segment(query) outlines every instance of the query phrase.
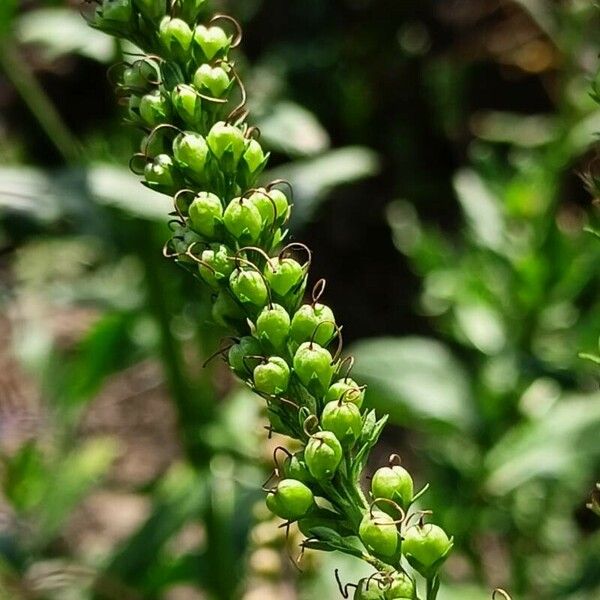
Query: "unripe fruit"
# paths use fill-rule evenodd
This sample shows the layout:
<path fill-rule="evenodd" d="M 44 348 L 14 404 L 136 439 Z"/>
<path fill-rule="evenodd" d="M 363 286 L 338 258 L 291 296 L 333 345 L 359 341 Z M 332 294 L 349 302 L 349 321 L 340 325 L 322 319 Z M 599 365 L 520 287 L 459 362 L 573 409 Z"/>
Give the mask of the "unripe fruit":
<path fill-rule="evenodd" d="M 193 176 L 200 177 L 204 175 L 207 160 L 209 152 L 207 144 L 204 138 L 199 134 L 191 132 L 185 132 L 176 137 L 173 144 L 173 151 L 175 160 L 179 166 L 190 171 Z"/>
<path fill-rule="evenodd" d="M 140 116 L 146 125 L 150 127 L 154 127 L 162 123 L 167 122 L 169 115 L 169 104 L 165 97 L 158 91 L 153 91 L 153 92 L 146 94 L 141 98 L 138 109 Z"/>
<path fill-rule="evenodd" d="M 338 401 L 349 402 L 356 405 L 360 409 L 363 403 L 364 397 L 364 392 L 352 378 L 344 378 L 332 384 L 329 388 L 325 396 L 325 401 L 329 402 L 334 401 Z"/>
<path fill-rule="evenodd" d="M 267 158 L 259 142 L 251 138 L 248 143 L 243 156 L 243 160 L 247 167 L 250 174 L 254 175 L 261 171 L 265 164 Z"/>
<path fill-rule="evenodd" d="M 132 94 L 129 99 L 128 104 L 128 111 L 129 115 L 132 120 L 137 121 L 141 118 L 140 116 L 139 109 L 141 102 L 141 97 L 135 94 Z"/>
<path fill-rule="evenodd" d="M 261 307 L 267 303 L 268 297 L 268 291 L 262 275 L 256 271 L 249 269 L 237 269 L 231 274 L 229 282 L 231 290 L 233 294 L 241 303 Z"/>
<path fill-rule="evenodd" d="M 137 62 L 123 70 L 122 82 L 125 87 L 133 89 L 142 90 L 147 89 L 149 85 L 149 76 L 151 73 L 155 75 L 155 70 L 151 65 L 151 64 L 145 61 L 137 61 Z"/>
<path fill-rule="evenodd" d="M 371 483 L 371 490 L 374 498 L 383 498 L 388 499 L 398 504 L 401 508 L 406 509 L 412 500 L 414 492 L 413 480 L 407 470 L 397 464 L 391 467 L 384 467 L 377 470 L 373 476 Z M 383 502 L 381 508 L 387 511 Z M 393 510 L 393 506 L 389 506 L 389 510 Z"/>
<path fill-rule="evenodd" d="M 290 325 L 290 318 L 285 308 L 277 304 L 264 308 L 259 315 L 256 322 L 256 336 L 270 351 L 274 352 L 283 349 L 289 335 Z"/>
<path fill-rule="evenodd" d="M 333 478 L 342 459 L 343 455 L 342 447 L 339 441 L 333 433 L 328 431 L 321 431 L 311 436 L 305 448 L 304 456 L 306 464 L 311 475 L 317 480 L 329 480 Z"/>
<path fill-rule="evenodd" d="M 384 512 L 379 510 L 372 510 L 365 515 L 362 520 L 359 527 L 359 535 L 366 548 L 377 557 L 391 558 L 396 552 L 398 547 L 398 534 L 394 519 Z"/>
<path fill-rule="evenodd" d="M 226 291 L 221 291 L 218 295 L 212 307 L 212 313 L 214 321 L 218 324 L 225 327 L 235 327 L 244 319 L 245 315 L 241 308 L 230 296 Z"/>
<path fill-rule="evenodd" d="M 102 7 L 102 17 L 107 20 L 119 22 L 129 22 L 132 16 L 132 8 L 130 0 L 104 0 Z"/>
<path fill-rule="evenodd" d="M 266 503 L 271 512 L 284 519 L 290 521 L 294 521 L 306 515 L 306 514 L 312 506 L 314 501 L 313 493 L 306 485 L 299 481 L 292 479 L 284 479 L 278 483 L 275 493 L 270 493 L 267 497 Z"/>
<path fill-rule="evenodd" d="M 223 160 L 229 156 L 230 166 L 233 170 L 238 163 L 245 150 L 246 141 L 242 132 L 238 127 L 221 122 L 217 122 L 211 129 L 207 137 L 207 142 L 211 151 L 219 160 Z"/>
<path fill-rule="evenodd" d="M 331 309 L 327 306 L 316 302 L 314 305 L 306 304 L 300 307 L 292 319 L 291 336 L 293 340 L 300 344 L 300 343 L 312 340 L 322 346 L 326 346 L 332 339 L 335 333 L 335 317 Z"/>
<path fill-rule="evenodd" d="M 193 230 L 208 238 L 214 238 L 216 228 L 222 221 L 223 211 L 222 204 L 219 198 L 214 194 L 206 192 L 200 192 L 195 198 L 189 207 L 188 212 L 190 225 Z"/>
<path fill-rule="evenodd" d="M 208 64 L 202 64 L 197 70 L 194 75 L 193 82 L 195 87 L 201 92 L 208 95 L 209 94 L 216 98 L 220 98 L 230 86 L 231 80 L 224 68 L 219 66 L 213 68 Z"/>
<path fill-rule="evenodd" d="M 148 184 L 152 186 L 156 186 L 168 188 L 174 186 L 174 167 L 173 162 L 170 156 L 166 154 L 160 154 L 154 158 L 154 160 L 146 165 L 144 172 L 145 179 Z"/>
<path fill-rule="evenodd" d="M 192 39 L 192 32 L 188 24 L 181 19 L 165 16 L 160 23 L 159 32 L 160 40 L 167 51 L 177 60 L 183 60 L 187 58 Z"/>
<path fill-rule="evenodd" d="M 252 374 L 254 370 L 260 363 L 260 358 L 256 358 L 262 355 L 262 349 L 260 343 L 253 336 L 244 336 L 236 344 L 232 345 L 228 352 L 228 363 L 231 368 L 238 377 L 245 379 Z"/>
<path fill-rule="evenodd" d="M 198 25 L 194 31 L 193 40 L 196 45 L 200 47 L 207 60 L 211 60 L 218 55 L 224 55 L 229 48 L 231 41 L 223 29 L 216 26 L 206 27 L 202 25 Z"/>
<path fill-rule="evenodd" d="M 385 596 L 384 595 L 383 589 L 379 581 L 374 578 L 365 578 L 360 580 L 353 596 L 353 600 L 384 600 Z"/>
<path fill-rule="evenodd" d="M 282 224 L 287 218 L 289 214 L 290 206 L 288 200 L 286 196 L 281 190 L 276 189 L 272 189 L 269 191 L 269 195 L 275 204 L 277 216 L 276 220 L 277 224 Z"/>
<path fill-rule="evenodd" d="M 258 209 L 264 224 L 268 226 L 272 225 L 276 217 L 276 207 L 274 203 L 263 188 L 253 193 L 248 197 L 248 201 Z"/>
<path fill-rule="evenodd" d="M 228 248 L 222 244 L 213 244 L 207 249 L 203 250 L 200 258 L 204 264 L 199 264 L 199 273 L 203 280 L 209 285 L 214 288 L 218 288 L 221 281 L 228 280 L 234 269 L 234 263 L 230 256 Z"/>
<path fill-rule="evenodd" d="M 299 480 L 305 483 L 314 481 L 309 471 L 305 461 L 303 452 L 300 452 L 293 455 L 286 457 L 282 466 L 283 475 L 287 478 Z"/>
<path fill-rule="evenodd" d="M 224 212 L 223 220 L 226 228 L 231 235 L 241 244 L 253 244 L 258 240 L 262 231 L 262 220 L 260 214 L 255 206 L 242 198 L 236 198 L 229 203 Z"/>
<path fill-rule="evenodd" d="M 295 373 L 304 386 L 312 392 L 319 395 L 323 395 L 328 388 L 334 372 L 333 360 L 329 351 L 315 343 L 309 342 L 304 342 L 297 350 L 294 356 L 293 363 Z"/>
<path fill-rule="evenodd" d="M 416 525 L 409 528 L 404 534 L 404 541 L 402 546 L 402 550 L 411 564 L 418 572 L 427 577 L 437 570 L 448 555 L 453 546 L 452 540 L 448 538 L 447 534 L 437 525 L 428 523 L 423 525 Z"/>
<path fill-rule="evenodd" d="M 343 445 L 351 446 L 359 438 L 362 428 L 362 417 L 359 410 L 355 405 L 350 403 L 333 401 L 326 404 L 323 410 L 321 418 L 321 424 L 324 430 L 332 431 Z"/>
<path fill-rule="evenodd" d="M 386 600 L 413 600 L 416 596 L 416 590 L 414 582 L 406 573 L 398 572 L 394 576 L 389 586 L 385 592 L 385 596 Z"/>
<path fill-rule="evenodd" d="M 287 296 L 289 292 L 296 290 L 304 279 L 304 269 L 296 260 L 289 258 L 281 259 L 276 257 L 267 263 L 264 271 L 265 277 L 272 289 L 278 296 L 283 297 Z"/>
<path fill-rule="evenodd" d="M 177 113 L 184 122 L 189 126 L 194 125 L 198 122 L 201 114 L 201 100 L 196 91 L 190 86 L 183 84 L 179 84 L 173 91 L 171 95 L 172 103 Z"/>
<path fill-rule="evenodd" d="M 271 395 L 280 395 L 286 391 L 289 383 L 290 373 L 289 367 L 284 359 L 280 357 L 274 356 L 268 359 L 266 363 L 258 365 L 254 370 L 253 376 L 255 388 L 259 392 Z"/>

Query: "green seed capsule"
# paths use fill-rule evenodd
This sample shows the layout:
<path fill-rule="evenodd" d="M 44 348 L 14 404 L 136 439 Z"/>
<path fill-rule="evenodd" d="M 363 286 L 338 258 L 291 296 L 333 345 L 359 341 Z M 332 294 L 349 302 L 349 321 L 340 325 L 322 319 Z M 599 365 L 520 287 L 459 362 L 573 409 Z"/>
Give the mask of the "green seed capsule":
<path fill-rule="evenodd" d="M 306 464 L 311 475 L 318 481 L 325 480 L 329 480 L 333 478 L 342 459 L 343 455 L 343 450 L 339 441 L 333 433 L 328 431 L 322 431 L 312 435 L 306 446 L 304 454 Z"/>
<path fill-rule="evenodd" d="M 277 304 L 265 307 L 257 318 L 256 325 L 256 336 L 267 349 L 271 352 L 276 352 L 283 349 L 288 338 L 290 327 L 290 318 L 285 308 Z"/>
<path fill-rule="evenodd" d="M 399 465 L 395 465 L 391 467 L 384 467 L 377 470 L 374 475 L 371 482 L 371 490 L 374 498 L 383 498 L 388 499 L 398 504 L 401 508 L 406 509 L 412 500 L 414 492 L 413 480 L 408 471 Z M 381 508 L 387 512 L 386 507 L 383 502 Z M 388 509 L 393 510 L 391 504 Z"/>
<path fill-rule="evenodd" d="M 195 29 L 193 38 L 194 44 L 200 47 L 206 59 L 210 61 L 217 56 L 224 56 L 229 49 L 231 42 L 230 37 L 226 34 L 224 30 L 217 26 L 206 27 L 202 25 L 198 25 Z"/>
<path fill-rule="evenodd" d="M 269 191 L 269 195 L 275 204 L 277 209 L 277 217 L 276 221 L 279 226 L 288 219 L 290 208 L 288 200 L 285 194 L 281 191 L 277 189 L 273 189 Z"/>
<path fill-rule="evenodd" d="M 265 225 L 268 226 L 272 225 L 276 217 L 276 207 L 273 201 L 269 197 L 264 189 L 258 190 L 248 197 L 248 201 L 257 208 Z"/>
<path fill-rule="evenodd" d="M 290 258 L 282 258 L 275 257 L 265 266 L 264 274 L 274 293 L 281 297 L 285 297 L 292 291 L 296 291 L 304 279 L 305 274 L 302 265 L 295 260 Z"/>
<path fill-rule="evenodd" d="M 141 97 L 137 95 L 133 94 L 129 97 L 128 106 L 128 112 L 131 119 L 136 122 L 141 119 L 139 110 L 141 102 Z"/>
<path fill-rule="evenodd" d="M 308 304 L 301 306 L 292 319 L 291 334 L 292 339 L 300 344 L 300 343 L 312 340 L 322 346 L 328 345 L 332 340 L 335 333 L 335 317 L 332 311 L 328 306 L 316 302 L 314 306 Z"/>
<path fill-rule="evenodd" d="M 359 527 L 359 535 L 366 548 L 376 556 L 380 557 L 389 558 L 393 556 L 396 552 L 398 547 L 398 534 L 394 519 L 384 512 L 379 510 L 374 510 L 367 513 L 363 518 Z"/>
<path fill-rule="evenodd" d="M 169 116 L 169 103 L 165 97 L 158 91 L 153 91 L 152 93 L 146 94 L 141 98 L 138 109 L 140 116 L 146 125 L 150 127 L 154 127 L 160 124 L 168 122 Z"/>
<path fill-rule="evenodd" d="M 269 509 L 276 515 L 288 521 L 295 521 L 305 515 L 313 505 L 314 499 L 312 492 L 306 485 L 299 481 L 292 479 L 283 479 L 277 486 L 275 492 L 268 495 L 266 502 Z"/>
<path fill-rule="evenodd" d="M 170 156 L 166 154 L 160 154 L 154 158 L 154 160 L 146 165 L 144 173 L 145 179 L 148 184 L 153 187 L 157 187 L 170 188 L 174 186 L 174 167 L 173 162 Z"/>
<path fill-rule="evenodd" d="M 333 360 L 329 351 L 315 343 L 309 342 L 305 342 L 299 347 L 294 356 L 293 363 L 295 373 L 304 386 L 310 391 L 318 395 L 323 395 L 329 386 L 334 372 Z"/>
<path fill-rule="evenodd" d="M 243 336 L 236 344 L 232 345 L 228 352 L 228 363 L 230 367 L 239 378 L 245 379 L 252 374 L 255 368 L 260 364 L 261 360 L 257 357 L 261 356 L 263 351 L 259 342 L 253 336 Z"/>
<path fill-rule="evenodd" d="M 209 285 L 215 289 L 218 289 L 220 283 L 226 280 L 228 281 L 230 276 L 234 269 L 234 263 L 227 247 L 222 244 L 212 244 L 209 248 L 202 251 L 200 258 L 204 264 L 199 264 L 199 273 L 202 279 Z"/>
<path fill-rule="evenodd" d="M 221 291 L 213 304 L 212 311 L 212 315 L 215 322 L 221 326 L 229 328 L 238 326 L 240 322 L 244 320 L 245 316 L 243 311 L 239 305 L 233 300 L 227 292 Z"/>
<path fill-rule="evenodd" d="M 160 39 L 163 45 L 173 58 L 180 60 L 184 60 L 187 58 L 192 39 L 192 32 L 188 24 L 181 19 L 165 16 L 160 23 L 159 31 Z"/>
<path fill-rule="evenodd" d="M 274 356 L 268 359 L 266 363 L 258 365 L 254 370 L 253 376 L 255 388 L 259 392 L 271 395 L 280 395 L 286 391 L 289 383 L 290 373 L 289 367 L 284 359 L 280 357 Z"/>
<path fill-rule="evenodd" d="M 251 138 L 248 143 L 243 156 L 243 160 L 247 167 L 250 174 L 257 175 L 264 167 L 266 163 L 268 155 L 265 154 L 259 142 Z"/>
<path fill-rule="evenodd" d="M 294 479 L 307 483 L 314 481 L 314 480 L 309 471 L 305 461 L 303 452 L 299 452 L 295 454 L 287 457 L 286 458 L 282 466 L 283 475 L 287 478 Z"/>
<path fill-rule="evenodd" d="M 236 198 L 229 203 L 225 210 L 223 220 L 226 228 L 231 235 L 241 244 L 251 244 L 256 243 L 261 234 L 263 225 L 261 217 L 256 207 L 242 198 Z"/>
<path fill-rule="evenodd" d="M 341 400 L 345 402 L 349 402 L 356 405 L 360 409 L 363 403 L 364 397 L 364 390 L 361 389 L 355 381 L 350 378 L 344 378 L 332 384 L 325 395 L 325 401 L 329 402 Z"/>
<path fill-rule="evenodd" d="M 194 75 L 193 82 L 195 87 L 201 92 L 207 95 L 211 95 L 216 98 L 221 98 L 231 86 L 231 78 L 222 66 L 212 67 L 208 64 L 202 64 L 197 70 Z"/>
<path fill-rule="evenodd" d="M 171 95 L 172 104 L 180 118 L 189 126 L 196 125 L 200 119 L 201 113 L 201 101 L 196 91 L 190 86 L 183 84 L 179 84 L 173 91 Z"/>
<path fill-rule="evenodd" d="M 350 446 L 354 444 L 359 437 L 362 429 L 362 417 L 359 410 L 354 404 L 350 403 L 333 401 L 326 404 L 323 410 L 321 418 L 321 424 L 324 430 L 332 431 L 338 439 L 343 445 Z"/>
<path fill-rule="evenodd" d="M 217 122 L 211 129 L 207 137 L 207 142 L 211 151 L 217 159 L 228 162 L 231 170 L 234 170 L 245 151 L 246 141 L 242 132 L 238 127 L 221 122 Z"/>
<path fill-rule="evenodd" d="M 381 585 L 375 578 L 365 578 L 360 580 L 353 596 L 353 600 L 384 600 L 385 596 Z"/>
<path fill-rule="evenodd" d="M 414 582 L 406 573 L 398 572 L 394 576 L 389 586 L 385 592 L 385 596 L 386 600 L 414 600 L 416 597 L 416 590 Z"/>
<path fill-rule="evenodd" d="M 173 152 L 175 160 L 179 166 L 187 171 L 196 178 L 204 176 L 204 174 L 209 152 L 205 139 L 199 134 L 191 132 L 185 132 L 176 137 L 173 144 Z"/>
<path fill-rule="evenodd" d="M 229 282 L 232 293 L 241 303 L 261 307 L 267 303 L 268 297 L 268 291 L 262 275 L 256 271 L 251 269 L 238 269 L 231 274 Z"/>
<path fill-rule="evenodd" d="M 198 233 L 208 238 L 214 238 L 216 229 L 222 221 L 223 211 L 222 204 L 219 198 L 214 194 L 206 192 L 201 192 L 195 197 L 188 210 L 189 219 L 191 228 Z"/>
<path fill-rule="evenodd" d="M 426 524 L 411 526 L 404 534 L 404 541 L 402 547 L 402 551 L 415 569 L 424 576 L 427 577 L 435 572 L 447 557 L 453 546 L 453 542 L 441 528 L 434 524 Z"/>
<path fill-rule="evenodd" d="M 148 88 L 149 84 L 149 80 L 151 76 L 156 76 L 154 68 L 147 61 L 139 61 L 124 69 L 122 79 L 122 84 L 124 87 L 136 90 L 144 90 Z"/>
<path fill-rule="evenodd" d="M 126 23 L 131 20 L 133 12 L 132 11 L 131 0 L 104 0 L 102 7 L 102 16 L 104 20 Z"/>
<path fill-rule="evenodd" d="M 166 3 L 162 0 L 134 0 L 135 6 L 143 16 L 150 20 L 155 21 L 165 16 L 166 10 Z"/>

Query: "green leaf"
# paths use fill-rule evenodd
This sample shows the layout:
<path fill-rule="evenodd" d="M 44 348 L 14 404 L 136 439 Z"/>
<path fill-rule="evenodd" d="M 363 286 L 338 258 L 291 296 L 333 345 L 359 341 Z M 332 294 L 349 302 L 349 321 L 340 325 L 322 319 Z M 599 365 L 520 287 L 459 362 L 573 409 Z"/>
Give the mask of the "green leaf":
<path fill-rule="evenodd" d="M 3 0 L 0 3 L 0 35 L 3 35 L 10 31 L 13 19 L 16 12 L 17 4 L 17 0 Z"/>
<path fill-rule="evenodd" d="M 391 422 L 404 425 L 409 424 L 419 428 L 431 423 L 443 424 L 454 429 L 465 429 L 470 427 L 474 420 L 469 382 L 463 369 L 445 346 L 436 341 L 420 337 L 397 338 L 390 337 L 361 341 L 350 349 L 357 361 L 353 372 L 359 380 L 368 384 L 367 402 L 381 413 L 389 413 Z"/>

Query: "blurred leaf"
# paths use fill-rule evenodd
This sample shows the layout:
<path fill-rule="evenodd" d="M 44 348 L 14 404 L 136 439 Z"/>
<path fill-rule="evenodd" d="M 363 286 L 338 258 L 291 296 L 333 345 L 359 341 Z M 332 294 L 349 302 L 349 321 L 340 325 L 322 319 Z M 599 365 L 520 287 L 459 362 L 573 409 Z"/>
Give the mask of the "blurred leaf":
<path fill-rule="evenodd" d="M 557 41 L 559 31 L 559 25 L 557 21 L 557 17 L 553 3 L 548 0 L 516 0 L 517 4 L 527 11 L 540 28 L 547 34 L 550 39 Z"/>
<path fill-rule="evenodd" d="M 258 124 L 261 134 L 261 140 L 265 141 L 267 146 L 291 156 L 308 156 L 322 152 L 329 147 L 330 141 L 326 132 L 313 114 L 304 108 L 292 102 L 283 101 L 275 104 L 269 112 L 259 120 Z"/>
<path fill-rule="evenodd" d="M 457 323 L 463 333 L 471 344 L 482 352 L 489 354 L 496 354 L 503 348 L 506 341 L 506 337 L 503 325 L 497 312 L 482 303 L 477 304 L 463 304 L 456 307 L 455 312 Z"/>
<path fill-rule="evenodd" d="M 454 179 L 454 186 L 460 203 L 465 214 L 468 225 L 478 242 L 496 251 L 501 251 L 504 240 L 504 225 L 500 208 L 499 201 L 492 193 L 478 174 L 471 170 L 463 169 L 457 173 Z"/>
<path fill-rule="evenodd" d="M 474 133 L 480 138 L 484 140 L 499 143 L 506 143 L 527 148 L 543 145 L 553 141 L 559 133 L 555 116 L 539 115 L 522 115 L 517 113 L 499 112 L 492 111 L 479 114 L 471 120 Z"/>
<path fill-rule="evenodd" d="M 287 164 L 270 171 L 267 176 L 271 179 L 283 178 L 290 181 L 294 188 L 294 208 L 293 219 L 295 224 L 300 225 L 310 219 L 320 203 L 331 189 L 342 184 L 349 183 L 375 175 L 379 168 L 379 161 L 377 156 L 373 151 L 359 146 L 336 149 L 314 158 Z"/>
<path fill-rule="evenodd" d="M 90 27 L 77 11 L 66 8 L 50 7 L 26 12 L 18 18 L 15 27 L 15 34 L 19 42 L 40 44 L 44 51 L 46 60 L 52 61 L 64 55 L 74 53 L 105 63 L 111 62 L 115 57 L 115 43 L 110 37 Z"/>
<path fill-rule="evenodd" d="M 5 497 L 9 500 L 12 507 L 19 512 L 26 512 L 38 505 L 42 498 L 47 478 L 47 472 L 43 457 L 35 442 L 29 442 L 21 446 L 13 456 L 3 458 L 2 490 Z"/>
<path fill-rule="evenodd" d="M 114 440 L 103 438 L 96 438 L 88 441 L 76 448 L 58 464 L 53 465 L 37 515 L 37 525 L 35 539 L 37 545 L 44 545 L 52 540 L 74 509 L 105 474 L 116 456 L 117 450 Z"/>
<path fill-rule="evenodd" d="M 14 16 L 16 12 L 17 0 L 3 0 L 0 3 L 0 36 L 6 33 L 10 30 Z"/>
<path fill-rule="evenodd" d="M 487 490 L 500 496 L 509 493 L 530 480 L 540 478 L 553 480 L 574 478 L 576 481 L 600 455 L 600 393 L 585 397 L 569 397 L 562 400 L 555 405 L 539 420 L 521 425 L 509 431 L 505 436 L 488 454 L 486 464 L 489 473 L 486 484 Z"/>
<path fill-rule="evenodd" d="M 404 425 L 410 424 L 419 427 L 435 422 L 459 429 L 466 429 L 473 423 L 474 417 L 471 406 L 471 397 L 468 380 L 464 371 L 445 346 L 431 339 L 414 337 L 400 338 L 391 337 L 368 340 L 354 344 L 350 350 L 357 360 L 353 372 L 359 380 L 368 384 L 367 397 L 368 403 L 382 413 L 389 413 L 391 422 Z"/>

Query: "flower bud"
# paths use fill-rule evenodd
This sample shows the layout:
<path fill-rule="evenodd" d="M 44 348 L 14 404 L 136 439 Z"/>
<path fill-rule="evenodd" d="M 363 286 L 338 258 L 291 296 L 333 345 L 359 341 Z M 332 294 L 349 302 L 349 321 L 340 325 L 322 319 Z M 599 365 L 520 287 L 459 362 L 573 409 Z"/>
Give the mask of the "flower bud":
<path fill-rule="evenodd" d="M 317 344 L 312 342 L 305 342 L 299 347 L 294 356 L 293 361 L 294 370 L 297 376 L 302 383 L 308 390 L 317 395 L 323 395 L 329 386 L 334 372 L 333 360 L 331 355 L 328 350 Z"/>
<path fill-rule="evenodd" d="M 203 25 L 199 25 L 194 29 L 193 40 L 194 44 L 200 48 L 206 60 L 210 61 L 217 56 L 224 56 L 229 49 L 231 42 L 231 38 L 226 34 L 224 30 L 217 26 L 211 26 L 207 28 Z"/>
<path fill-rule="evenodd" d="M 258 340 L 251 336 L 243 336 L 236 344 L 232 345 L 228 352 L 228 363 L 230 367 L 239 378 L 245 379 L 252 374 L 256 366 L 260 364 L 260 358 L 255 358 L 262 355 L 262 349 Z"/>
<path fill-rule="evenodd" d="M 277 352 L 283 349 L 288 338 L 290 327 L 290 318 L 285 308 L 277 304 L 263 308 L 256 321 L 256 336 L 267 349 L 271 352 Z"/>
<path fill-rule="evenodd" d="M 258 175 L 263 169 L 266 164 L 268 157 L 264 152 L 259 142 L 254 139 L 252 139 L 248 142 L 246 150 L 243 155 L 243 160 L 247 167 L 248 171 L 251 175 Z"/>
<path fill-rule="evenodd" d="M 262 307 L 267 303 L 268 297 L 268 291 L 263 278 L 260 273 L 252 269 L 238 269 L 231 274 L 229 282 L 232 293 L 242 304 L 249 304 L 255 307 Z"/>
<path fill-rule="evenodd" d="M 234 263 L 230 256 L 228 248 L 222 244 L 213 244 L 207 249 L 203 250 L 200 258 L 204 264 L 199 264 L 199 272 L 200 276 L 207 284 L 216 289 L 219 289 L 219 283 L 229 278 L 234 269 Z"/>
<path fill-rule="evenodd" d="M 175 160 L 180 167 L 187 170 L 189 175 L 196 179 L 201 178 L 204 174 L 209 152 L 205 139 L 200 134 L 192 132 L 184 132 L 176 137 L 173 144 L 173 152 Z"/>
<path fill-rule="evenodd" d="M 321 424 L 324 430 L 331 431 L 338 439 L 342 445 L 348 446 L 352 446 L 359 437 L 362 429 L 362 417 L 358 408 L 352 403 L 332 401 L 326 404 L 321 415 Z"/>
<path fill-rule="evenodd" d="M 212 307 L 212 315 L 215 322 L 223 327 L 232 328 L 236 327 L 244 320 L 245 316 L 243 311 L 240 306 L 236 303 L 226 291 L 221 291 L 218 295 Z"/>
<path fill-rule="evenodd" d="M 272 356 L 263 364 L 259 364 L 254 370 L 253 376 L 255 388 L 259 392 L 271 395 L 280 395 L 286 391 L 289 383 L 290 373 L 289 367 L 284 359 L 276 356 Z"/>
<path fill-rule="evenodd" d="M 192 32 L 188 24 L 181 19 L 165 16 L 160 23 L 159 32 L 161 43 L 170 55 L 177 60 L 184 60 L 187 58 L 192 39 Z"/>
<path fill-rule="evenodd" d="M 201 99 L 192 87 L 184 84 L 179 84 L 172 92 L 171 96 L 172 104 L 180 118 L 189 126 L 196 125 L 200 119 L 201 113 Z"/>
<path fill-rule="evenodd" d="M 320 345 L 325 346 L 331 342 L 335 333 L 335 317 L 332 311 L 327 305 L 316 303 L 313 305 L 307 304 L 300 307 L 292 319 L 291 334 L 292 339 L 298 343 L 306 342 L 312 339 Z"/>
<path fill-rule="evenodd" d="M 209 239 L 214 238 L 216 227 L 222 222 L 223 210 L 220 199 L 214 194 L 206 192 L 200 192 L 194 199 L 188 210 L 189 219 L 191 228 L 198 233 Z"/>
<path fill-rule="evenodd" d="M 396 503 L 403 509 L 407 509 L 412 500 L 414 492 L 413 480 L 407 470 L 397 464 L 391 467 L 384 467 L 377 470 L 373 476 L 371 483 L 371 490 L 374 498 L 383 498 L 388 499 Z M 394 510 L 393 506 L 382 503 L 381 508 L 387 512 Z"/>
<path fill-rule="evenodd" d="M 126 23 L 131 20 L 133 13 L 130 0 L 104 0 L 102 4 L 102 19 L 109 21 L 113 21 L 122 23 Z"/>
<path fill-rule="evenodd" d="M 324 480 L 329 480 L 333 478 L 342 459 L 343 455 L 343 450 L 339 441 L 333 433 L 328 431 L 321 431 L 311 436 L 306 446 L 304 454 L 306 464 L 310 473 L 317 481 Z"/>
<path fill-rule="evenodd" d="M 242 132 L 238 127 L 221 122 L 217 122 L 211 129 L 207 137 L 207 142 L 211 151 L 217 159 L 221 162 L 224 169 L 231 172 L 235 171 L 241 157 L 245 150 L 246 141 Z"/>
<path fill-rule="evenodd" d="M 140 101 L 139 108 L 139 113 L 144 123 L 150 127 L 154 127 L 160 124 L 168 121 L 170 110 L 169 101 L 157 90 L 143 96 Z"/>
<path fill-rule="evenodd" d="M 423 525 L 419 524 L 411 527 L 404 532 L 404 539 L 402 547 L 402 551 L 405 555 L 413 568 L 425 577 L 431 577 L 439 568 L 449 554 L 453 546 L 453 542 L 441 528 L 437 525 L 428 523 Z"/>
<path fill-rule="evenodd" d="M 134 0 L 135 6 L 143 16 L 152 21 L 157 21 L 165 16 L 166 10 L 166 4 L 164 0 Z"/>
<path fill-rule="evenodd" d="M 260 214 L 255 206 L 242 198 L 236 198 L 229 203 L 225 210 L 223 220 L 227 230 L 239 243 L 244 245 L 256 243 L 259 238 L 262 231 L 263 224 Z"/>
<path fill-rule="evenodd" d="M 392 558 L 398 549 L 398 533 L 394 519 L 384 512 L 379 510 L 370 510 L 363 518 L 359 527 L 359 535 L 367 550 L 376 556 L 383 558 Z"/>
<path fill-rule="evenodd" d="M 170 156 L 166 154 L 160 154 L 154 158 L 154 160 L 146 165 L 144 172 L 146 182 L 152 187 L 173 188 L 175 181 L 175 171 L 173 162 Z"/>
<path fill-rule="evenodd" d="M 221 98 L 231 86 L 232 81 L 228 74 L 222 66 L 213 67 L 208 64 L 202 64 L 196 71 L 194 75 L 193 82 L 196 89 L 204 94 L 209 95 L 215 98 Z"/>
<path fill-rule="evenodd" d="M 276 515 L 288 521 L 295 521 L 304 516 L 313 505 L 314 499 L 312 491 L 302 482 L 292 479 L 283 479 L 277 486 L 276 490 L 268 495 L 266 502 L 269 509 Z"/>
<path fill-rule="evenodd" d="M 296 260 L 289 258 L 282 258 L 275 257 L 269 261 L 266 266 L 264 272 L 267 281 L 275 294 L 281 297 L 285 297 L 291 292 L 297 290 L 302 283 L 305 275 L 303 267 Z"/>
<path fill-rule="evenodd" d="M 340 401 L 349 402 L 355 404 L 360 409 L 363 403 L 364 397 L 364 392 L 353 379 L 347 377 L 332 384 L 325 395 L 325 401 L 329 402 L 334 401 Z"/>

